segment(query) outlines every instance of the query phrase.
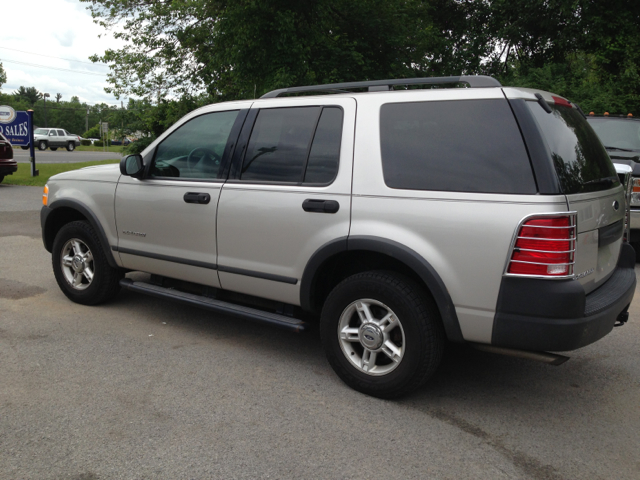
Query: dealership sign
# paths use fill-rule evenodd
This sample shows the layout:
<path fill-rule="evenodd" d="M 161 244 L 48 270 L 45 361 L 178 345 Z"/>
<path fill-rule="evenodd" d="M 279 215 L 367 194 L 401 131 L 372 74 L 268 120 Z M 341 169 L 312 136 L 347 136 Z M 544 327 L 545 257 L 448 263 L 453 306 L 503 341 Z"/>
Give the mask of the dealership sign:
<path fill-rule="evenodd" d="M 16 112 L 11 106 L 0 106 L 0 132 L 9 140 L 11 144 L 21 146 L 30 144 L 29 139 L 28 116 L 27 112 L 20 111 Z"/>

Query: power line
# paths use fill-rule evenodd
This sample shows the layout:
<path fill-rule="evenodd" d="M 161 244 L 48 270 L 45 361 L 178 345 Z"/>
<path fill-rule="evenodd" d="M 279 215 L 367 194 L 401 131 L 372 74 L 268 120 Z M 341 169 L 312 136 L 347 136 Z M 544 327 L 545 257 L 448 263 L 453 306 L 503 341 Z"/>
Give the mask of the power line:
<path fill-rule="evenodd" d="M 24 62 L 9 60 L 4 59 L 2 62 L 6 62 L 24 65 L 54 70 L 70 72 L 80 74 L 92 75 L 104 77 L 108 74 L 82 71 L 77 70 L 65 69 L 61 68 L 35 64 Z"/>
<path fill-rule="evenodd" d="M 75 62 L 96 66 L 107 67 L 107 65 L 103 65 L 90 62 L 83 61 L 70 59 L 66 58 L 47 55 L 31 52 L 5 47 L 0 46 L 0 49 L 9 50 L 28 54 L 33 55 L 49 58 L 53 58 L 58 59 Z"/>

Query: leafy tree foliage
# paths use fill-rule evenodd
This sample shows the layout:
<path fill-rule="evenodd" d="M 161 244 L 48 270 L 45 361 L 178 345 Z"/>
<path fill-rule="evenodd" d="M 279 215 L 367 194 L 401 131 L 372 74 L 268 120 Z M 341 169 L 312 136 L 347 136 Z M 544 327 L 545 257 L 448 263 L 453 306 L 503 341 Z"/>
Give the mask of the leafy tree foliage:
<path fill-rule="evenodd" d="M 0 63 L 0 90 L 2 87 L 2 85 L 6 83 L 7 79 L 6 73 L 1 62 Z"/>
<path fill-rule="evenodd" d="M 15 96 L 17 100 L 23 100 L 29 103 L 31 106 L 35 105 L 37 101 L 43 98 L 43 94 L 34 87 L 28 87 L 20 86 L 18 90 L 14 92 L 13 96 Z"/>
<path fill-rule="evenodd" d="M 119 50 L 107 50 L 103 56 L 94 56 L 91 60 L 109 63 L 111 67 L 109 91 L 117 95 L 129 94 L 157 99 L 171 93 L 179 95 L 205 92 L 212 97 L 226 99 L 259 96 L 268 90 L 285 86 L 343 81 L 470 72 L 478 69 L 483 55 L 487 53 L 479 35 L 460 35 L 483 27 L 473 14 L 475 2 L 462 0 L 238 0 L 234 1 L 198 0 L 135 2 L 128 0 L 82 0 L 90 3 L 89 7 L 97 22 L 107 28 L 119 26 L 113 36 L 130 41 L 129 45 Z"/>
<path fill-rule="evenodd" d="M 101 121 L 106 121 L 115 126 L 120 123 L 119 121 L 122 116 L 122 109 L 104 104 L 92 105 L 80 102 L 77 96 L 73 96 L 70 101 L 63 101 L 55 102 L 47 101 L 46 108 L 47 124 L 52 127 L 64 128 L 70 132 L 78 134 L 86 130 L 85 124 L 94 125 Z M 42 98 L 32 104 L 30 100 L 19 96 L 0 93 L 0 104 L 12 106 L 16 111 L 25 111 L 30 109 L 34 110 L 34 126 L 45 126 L 44 102 Z"/>

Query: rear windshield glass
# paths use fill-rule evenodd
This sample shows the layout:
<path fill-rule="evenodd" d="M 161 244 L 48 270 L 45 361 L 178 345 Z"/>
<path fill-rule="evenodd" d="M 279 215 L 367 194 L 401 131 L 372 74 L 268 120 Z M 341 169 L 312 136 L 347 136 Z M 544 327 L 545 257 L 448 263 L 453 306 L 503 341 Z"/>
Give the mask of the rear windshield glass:
<path fill-rule="evenodd" d="M 491 193 L 535 194 L 537 190 L 527 153 L 517 124 L 506 100 L 490 99 L 404 103 L 390 103 L 382 106 L 380 117 L 382 163 L 385 183 L 391 188 L 402 189 Z"/>
<path fill-rule="evenodd" d="M 536 102 L 526 102 L 541 129 L 552 155 L 554 166 L 565 194 L 586 193 L 608 189 L 619 184 L 617 175 L 609 157 L 601 142 L 589 124 L 580 112 L 573 108 L 561 105 L 549 104 L 553 112 L 549 114 Z"/>
<path fill-rule="evenodd" d="M 587 120 L 598 136 L 606 148 L 614 150 L 627 150 L 640 151 L 640 121 L 622 118 L 618 119 L 614 118 L 588 118 Z"/>

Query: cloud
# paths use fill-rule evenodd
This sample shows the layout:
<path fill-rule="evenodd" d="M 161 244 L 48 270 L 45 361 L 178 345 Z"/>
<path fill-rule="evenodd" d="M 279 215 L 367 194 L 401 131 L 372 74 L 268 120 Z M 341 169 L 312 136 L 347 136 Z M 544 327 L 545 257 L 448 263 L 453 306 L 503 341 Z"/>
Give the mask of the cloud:
<path fill-rule="evenodd" d="M 64 47 L 71 47 L 73 44 L 76 35 L 75 34 L 72 30 L 68 30 L 62 34 L 54 33 L 54 35 L 58 40 L 61 46 Z"/>
<path fill-rule="evenodd" d="M 30 18 L 30 30 L 25 29 L 22 22 L 8 22 L 3 25 L 3 39 L 0 45 L 0 59 L 7 74 L 7 82 L 2 88 L 2 93 L 10 93 L 22 86 L 33 86 L 40 91 L 49 93 L 53 96 L 60 92 L 67 101 L 73 96 L 78 96 L 80 100 L 92 104 L 98 103 L 119 104 L 119 100 L 104 91 L 109 85 L 106 80 L 109 68 L 102 64 L 92 64 L 88 58 L 95 54 L 102 55 L 107 48 L 119 49 L 125 44 L 121 41 L 115 39 L 101 27 L 95 24 L 84 3 L 77 0 L 42 0 L 36 3 L 46 3 L 46 15 L 36 15 Z M 19 18 L 23 13 L 24 6 L 18 2 L 3 2 L 2 17 Z M 95 75 L 85 74 L 89 71 Z"/>

